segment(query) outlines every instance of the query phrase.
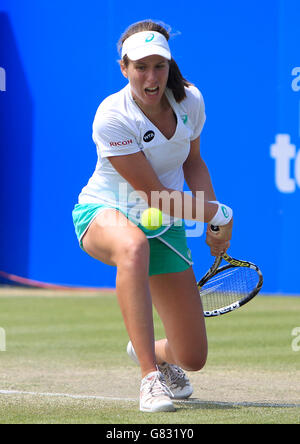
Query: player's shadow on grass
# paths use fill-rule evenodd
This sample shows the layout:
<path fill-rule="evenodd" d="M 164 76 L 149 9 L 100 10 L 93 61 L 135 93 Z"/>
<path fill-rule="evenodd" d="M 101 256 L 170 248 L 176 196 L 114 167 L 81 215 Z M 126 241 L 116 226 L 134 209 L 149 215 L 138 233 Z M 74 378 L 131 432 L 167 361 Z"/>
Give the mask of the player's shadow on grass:
<path fill-rule="evenodd" d="M 226 403 L 210 401 L 204 401 L 197 399 L 190 398 L 189 400 L 178 401 L 174 401 L 174 405 L 175 404 L 177 409 L 191 410 L 192 409 L 207 410 L 211 409 L 213 410 L 217 409 L 224 410 L 229 409 L 227 410 L 237 409 L 238 407 L 230 403 Z"/>
<path fill-rule="evenodd" d="M 191 409 L 210 410 L 208 409 L 217 410 L 215 409 L 226 410 L 239 409 L 243 407 L 266 408 L 289 408 L 300 407 L 300 404 L 281 403 L 271 402 L 268 403 L 264 402 L 232 402 L 210 401 L 200 400 L 196 398 L 189 398 L 191 399 L 180 401 L 175 401 L 177 409 Z"/>

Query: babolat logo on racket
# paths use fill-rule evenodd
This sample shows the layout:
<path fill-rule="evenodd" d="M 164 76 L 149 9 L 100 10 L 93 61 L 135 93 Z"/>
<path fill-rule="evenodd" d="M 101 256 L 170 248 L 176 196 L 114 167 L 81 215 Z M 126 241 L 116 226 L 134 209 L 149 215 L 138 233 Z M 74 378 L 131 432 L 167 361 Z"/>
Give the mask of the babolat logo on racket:
<path fill-rule="evenodd" d="M 257 266 L 251 262 L 240 260 L 235 259 L 229 256 L 225 253 L 222 258 L 230 264 L 237 267 L 247 267 L 257 270 Z"/>
<path fill-rule="evenodd" d="M 234 259 L 230 259 L 229 263 L 232 265 L 236 266 L 245 267 L 251 267 L 251 264 L 248 262 L 238 260 Z"/>
<path fill-rule="evenodd" d="M 152 130 L 148 131 L 144 134 L 143 138 L 144 142 L 148 143 L 149 142 L 153 140 L 155 136 L 155 135 L 154 131 L 150 131 Z"/>
<path fill-rule="evenodd" d="M 218 309 L 211 311 L 204 311 L 204 315 L 208 317 L 211 317 L 220 315 L 225 314 L 229 312 L 233 311 L 238 308 L 239 308 L 240 305 L 239 302 L 236 302 L 226 307 Z"/>

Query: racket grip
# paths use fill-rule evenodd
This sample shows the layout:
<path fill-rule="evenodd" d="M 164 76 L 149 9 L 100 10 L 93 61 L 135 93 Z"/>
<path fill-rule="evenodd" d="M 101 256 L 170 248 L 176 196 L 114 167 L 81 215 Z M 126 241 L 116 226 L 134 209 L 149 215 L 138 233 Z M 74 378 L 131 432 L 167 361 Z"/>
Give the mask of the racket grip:
<path fill-rule="evenodd" d="M 219 226 L 210 225 L 211 230 L 214 232 L 218 232 L 220 230 Z"/>

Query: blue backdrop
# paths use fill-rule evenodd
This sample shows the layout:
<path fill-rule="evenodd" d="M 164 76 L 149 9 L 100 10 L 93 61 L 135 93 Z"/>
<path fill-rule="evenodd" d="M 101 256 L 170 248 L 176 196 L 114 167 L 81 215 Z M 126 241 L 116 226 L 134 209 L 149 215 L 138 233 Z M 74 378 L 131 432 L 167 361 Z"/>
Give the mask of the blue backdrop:
<path fill-rule="evenodd" d="M 72 223 L 71 212 L 80 191 L 94 170 L 96 159 L 96 150 L 91 138 L 93 118 L 99 103 L 108 95 L 122 88 L 126 82 L 119 71 L 116 44 L 120 35 L 129 24 L 147 18 L 161 20 L 171 25 L 174 35 L 170 43 L 174 57 L 185 77 L 197 85 L 202 92 L 206 103 L 207 121 L 202 136 L 202 154 L 210 169 L 218 198 L 232 206 L 235 211 L 235 224 L 231 255 L 257 262 L 262 268 L 265 279 L 264 292 L 300 293 L 299 255 L 300 133 L 300 5 L 299 0 L 206 1 L 190 0 L 187 8 L 180 1 L 125 2 L 118 0 L 76 2 L 48 0 L 0 0 L 0 269 L 7 272 L 42 281 L 78 285 L 113 287 L 115 282 L 115 269 L 89 258 L 78 246 Z M 189 238 L 197 275 L 201 275 L 212 261 L 202 236 Z"/>

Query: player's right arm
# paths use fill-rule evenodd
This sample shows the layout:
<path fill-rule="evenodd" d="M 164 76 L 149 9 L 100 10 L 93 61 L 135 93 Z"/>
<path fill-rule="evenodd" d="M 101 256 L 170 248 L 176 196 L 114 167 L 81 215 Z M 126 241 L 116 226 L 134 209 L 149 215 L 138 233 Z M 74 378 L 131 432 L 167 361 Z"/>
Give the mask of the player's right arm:
<path fill-rule="evenodd" d="M 151 193 L 155 191 L 163 195 L 163 193 L 172 193 L 176 190 L 169 189 L 162 184 L 149 161 L 140 149 L 135 136 L 136 130 L 134 123 L 122 113 L 107 111 L 101 109 L 97 112 L 93 127 L 93 138 L 99 149 L 101 157 L 106 157 L 117 172 L 138 192 L 142 192 L 142 198 L 147 197 L 148 205 L 158 208 L 173 217 L 190 220 L 196 220 L 204 222 L 208 222 L 214 217 L 218 210 L 218 205 L 205 201 L 201 201 L 195 197 L 183 192 L 177 191 L 175 192 L 181 196 L 181 205 L 175 205 L 174 200 L 169 198 L 170 205 L 165 205 L 163 209 L 162 198 L 158 202 L 151 199 Z"/>
<path fill-rule="evenodd" d="M 175 191 L 164 186 L 160 181 L 150 163 L 142 152 L 127 155 L 111 156 L 108 158 L 114 168 L 135 190 L 147 196 L 148 205 L 165 211 L 168 206 L 163 208 L 161 198 L 158 204 L 151 199 L 151 194 L 154 190 L 163 195 L 163 192 L 171 193 Z M 170 201 L 170 215 L 177 218 L 183 218 L 205 222 L 209 222 L 217 212 L 218 206 L 207 201 L 204 202 L 204 213 L 201 211 L 203 203 L 196 198 L 186 193 L 177 191 L 182 200 L 182 205 L 175 205 L 172 199 Z M 199 220 L 196 215 L 200 215 Z M 195 215 L 195 217 L 190 217 L 191 215 Z M 199 207 L 197 212 L 197 205 Z"/>

